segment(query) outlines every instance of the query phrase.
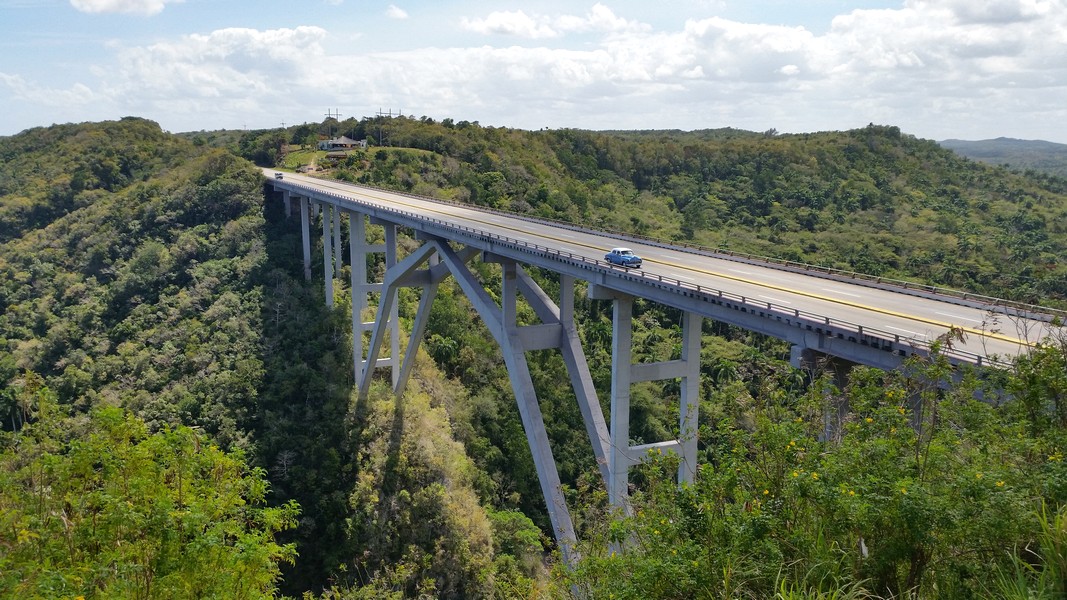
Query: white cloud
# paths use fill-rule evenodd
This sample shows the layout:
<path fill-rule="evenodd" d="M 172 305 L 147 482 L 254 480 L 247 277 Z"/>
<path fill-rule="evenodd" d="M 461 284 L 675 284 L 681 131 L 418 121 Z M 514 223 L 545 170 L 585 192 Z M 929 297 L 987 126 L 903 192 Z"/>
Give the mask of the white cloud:
<path fill-rule="evenodd" d="M 481 19 L 469 19 L 465 17 L 461 20 L 461 26 L 470 31 L 483 34 L 491 34 L 508 35 L 532 39 L 555 37 L 561 35 L 542 18 L 531 17 L 522 11 L 496 11 Z"/>
<path fill-rule="evenodd" d="M 969 3 L 954 1 L 938 3 L 911 2 L 901 11 L 857 11 L 848 16 L 835 19 L 826 41 L 836 54 L 838 73 L 864 79 L 875 77 L 904 86 L 933 85 L 926 92 L 938 93 L 954 88 L 992 85 L 1007 76 L 1039 86 L 1041 81 L 1058 81 L 1060 85 L 1067 84 L 1067 65 L 1053 57 L 1062 51 L 1064 29 L 1067 25 L 1067 9 L 1061 0 L 1055 0 L 1061 6 L 1043 19 L 1023 18 L 1028 14 L 1036 14 L 1045 9 L 1025 1 L 992 3 L 1002 6 L 985 9 L 985 17 L 977 19 Z M 988 20 L 995 14 L 1002 15 L 1000 24 L 991 24 Z M 1011 14 L 1019 18 L 1002 16 Z"/>
<path fill-rule="evenodd" d="M 86 106 L 98 100 L 97 95 L 93 93 L 91 89 L 84 84 L 76 83 L 68 89 L 52 89 L 27 81 L 22 76 L 7 74 L 0 71 L 0 82 L 10 90 L 14 98 L 40 106 L 57 107 Z"/>
<path fill-rule="evenodd" d="M 149 16 L 160 13 L 168 3 L 179 3 L 185 0 L 70 0 L 70 4 L 77 10 L 88 13 L 122 13 L 139 14 Z"/>
<path fill-rule="evenodd" d="M 906 0 L 905 6 L 920 13 L 928 13 L 944 11 L 952 15 L 956 23 L 963 25 L 976 24 L 1005 24 L 1029 21 L 1040 18 L 1050 13 L 1059 3 L 1055 0 L 984 0 L 980 1 L 970 0 Z"/>
<path fill-rule="evenodd" d="M 590 29 L 595 31 L 608 32 L 620 32 L 630 30 L 635 30 L 646 29 L 647 27 L 632 21 L 628 21 L 615 15 L 611 9 L 602 4 L 598 3 L 592 7 L 585 19 L 586 23 L 581 25 L 581 29 Z"/>
<path fill-rule="evenodd" d="M 180 129 L 200 129 L 204 115 L 211 115 L 232 127 L 240 123 L 250 115 L 262 115 L 288 103 L 294 91 L 315 89 L 315 81 L 305 78 L 308 65 L 323 59 L 324 53 L 321 44 L 327 33 L 321 28 L 304 26 L 292 29 L 258 30 L 238 28 L 221 29 L 205 35 L 192 35 L 143 47 L 117 47 L 117 67 L 98 71 L 99 78 L 107 83 L 101 87 L 114 103 L 128 106 L 122 114 L 166 115 L 172 120 L 188 123 Z"/>
<path fill-rule="evenodd" d="M 408 18 L 408 13 L 395 5 L 389 5 L 386 11 L 386 16 L 392 19 L 402 20 Z"/>
<path fill-rule="evenodd" d="M 461 25 L 464 29 L 482 34 L 508 35 L 530 39 L 554 38 L 573 32 L 590 32 L 613 33 L 631 31 L 644 31 L 650 29 L 647 25 L 616 16 L 612 10 L 599 2 L 584 16 L 570 15 L 549 16 L 536 14 L 529 15 L 522 11 L 494 11 L 482 19 L 461 18 Z"/>
<path fill-rule="evenodd" d="M 586 48 L 473 48 L 432 55 L 417 51 L 389 57 L 393 68 L 375 74 L 374 93 L 400 95 L 441 115 L 489 111 L 499 115 L 498 122 L 520 126 L 559 121 L 559 106 L 566 106 L 569 124 L 582 127 L 729 126 L 796 131 L 846 128 L 879 121 L 934 135 L 939 131 L 972 131 L 978 122 L 995 129 L 1015 124 L 1023 107 L 1045 107 L 1046 123 L 1067 117 L 1067 108 L 1054 99 L 1067 97 L 1067 64 L 1061 59 L 1067 40 L 1067 7 L 1062 0 L 1022 0 L 982 3 L 960 0 L 910 1 L 898 10 L 856 10 L 833 20 L 830 30 L 821 36 L 804 28 L 745 23 L 719 18 L 689 19 L 680 30 L 654 30 L 617 17 L 607 8 L 597 4 L 587 15 L 550 17 L 519 12 L 495 12 L 463 23 L 468 30 L 534 39 L 558 38 L 569 32 L 597 31 L 603 35 Z M 456 89 L 462 102 L 439 99 L 406 81 L 428 81 L 427 90 Z M 445 62 L 453 68 L 434 69 Z"/>
<path fill-rule="evenodd" d="M 330 45 L 326 29 L 316 27 L 268 30 L 223 29 L 142 46 L 113 45 L 114 63 L 97 65 L 92 89 L 67 85 L 57 91 L 37 87 L 17 77 L 0 75 L 0 86 L 17 98 L 91 98 L 94 104 L 123 106 L 116 114 L 138 114 L 185 123 L 174 130 L 232 126 L 246 115 L 269 114 L 270 125 L 331 106 L 357 117 L 383 106 L 421 114 L 520 127 L 569 126 L 592 128 L 714 127 L 729 126 L 755 130 L 812 131 L 885 123 L 928 137 L 965 137 L 982 123 L 990 135 L 1042 136 L 1051 123 L 1067 122 L 1067 64 L 1061 59 L 1067 42 L 1067 0 L 994 0 L 980 9 L 965 0 L 908 0 L 896 10 L 858 10 L 836 17 L 823 35 L 801 27 L 746 23 L 720 18 L 692 18 L 673 28 L 653 28 L 596 3 L 584 14 L 543 15 L 522 11 L 496 11 L 460 21 L 465 32 L 511 36 L 504 47 L 482 40 L 469 47 L 469 33 L 435 47 L 411 46 L 388 52 L 372 50 L 379 45 L 336 43 L 354 31 L 335 31 Z M 568 44 L 571 34 L 582 34 L 578 44 Z M 1040 116 L 1028 121 L 1023 110 Z"/>

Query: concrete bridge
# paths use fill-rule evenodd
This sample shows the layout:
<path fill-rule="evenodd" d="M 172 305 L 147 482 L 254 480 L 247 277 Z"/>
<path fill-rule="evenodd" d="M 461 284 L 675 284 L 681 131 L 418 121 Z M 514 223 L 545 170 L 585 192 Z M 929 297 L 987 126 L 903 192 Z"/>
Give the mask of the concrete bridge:
<path fill-rule="evenodd" d="M 554 349 L 561 351 L 612 506 L 626 511 L 630 469 L 651 452 L 675 452 L 680 459 L 678 482 L 691 482 L 696 470 L 701 320 L 708 318 L 789 341 L 795 367 L 810 365 L 819 354 L 884 369 L 898 368 L 909 356 L 929 354 L 931 342 L 952 330 L 966 335 L 946 353 L 956 363 L 984 366 L 1008 360 L 1050 336 L 1066 334 L 1061 324 L 1067 314 L 965 293 L 756 258 L 695 249 L 334 181 L 287 174 L 282 179 L 265 170 L 269 183 L 283 199 L 286 215 L 300 215 L 305 278 L 311 279 L 312 219 L 321 219 L 326 304 L 332 305 L 334 279 L 342 264 L 341 218 L 348 216 L 352 300 L 353 370 L 358 391 L 365 398 L 375 369 L 389 369 L 394 393 L 403 393 L 438 285 L 449 275 L 455 278 L 502 350 L 556 538 L 566 561 L 572 561 L 575 536 L 525 356 L 526 351 Z M 613 303 L 612 367 L 609 420 L 605 419 L 574 321 L 574 281 L 587 281 L 589 297 Z M 680 379 L 680 420 L 676 439 L 634 446 L 629 442 L 630 384 L 663 379 Z M 682 348 L 679 359 L 656 363 L 632 362 L 632 312 L 635 298 L 648 299 L 683 311 Z M 400 287 L 421 287 L 420 302 L 405 350 L 401 353 L 396 297 Z M 466 265 L 474 259 L 501 264 L 502 278 L 499 304 Z M 642 270 L 628 270 L 603 261 L 607 248 L 628 245 L 645 259 Z M 528 266 L 546 269 L 560 276 L 560 297 L 551 299 L 524 270 Z M 540 319 L 539 325 L 518 325 L 515 305 L 520 294 Z M 367 255 L 384 253 L 384 281 L 367 281 Z M 421 242 L 420 248 L 401 258 L 397 251 L 397 236 L 402 230 Z M 384 243 L 371 244 L 367 236 L 367 223 L 384 228 Z M 372 297 L 378 297 L 375 320 L 362 321 Z"/>

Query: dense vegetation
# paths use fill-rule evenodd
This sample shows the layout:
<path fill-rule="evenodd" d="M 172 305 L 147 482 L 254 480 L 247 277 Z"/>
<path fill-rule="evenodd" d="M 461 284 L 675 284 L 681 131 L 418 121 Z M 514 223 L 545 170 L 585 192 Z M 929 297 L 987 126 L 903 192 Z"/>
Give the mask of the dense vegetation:
<path fill-rule="evenodd" d="M 997 408 L 974 400 L 975 381 L 966 381 L 943 393 L 935 385 L 949 375 L 945 363 L 939 360 L 913 365 L 908 376 L 857 369 L 843 391 L 818 380 L 807 392 L 783 404 L 782 395 L 771 389 L 755 395 L 732 382 L 715 391 L 701 430 L 708 458 L 693 486 L 678 492 L 669 484 L 670 461 L 655 461 L 645 467 L 648 487 L 636 495 L 634 517 L 600 529 L 574 579 L 595 597 L 642 598 L 832 597 L 925 598 L 1055 598 L 1065 594 L 1067 517 L 1062 425 L 1053 423 L 1058 408 L 1044 402 L 1028 419 L 1023 403 Z M 1064 346 L 1046 350 L 1043 376 L 1063 387 Z M 826 439 L 826 410 L 844 406 L 850 411 Z M 631 540 L 627 551 L 616 556 L 605 551 L 610 540 Z M 1019 373 L 1035 374 L 1027 364 Z"/>
<path fill-rule="evenodd" d="M 703 324 L 700 473 L 694 486 L 677 491 L 669 458 L 652 461 L 635 475 L 633 517 L 610 515 L 563 366 L 555 352 L 530 353 L 530 365 L 551 440 L 581 532 L 583 561 L 572 572 L 555 563 L 539 488 L 500 354 L 459 290 L 442 286 L 408 393 L 396 400 L 378 385 L 366 403 L 352 402 L 347 288 L 338 288 L 334 311 L 324 308 L 321 283 L 302 281 L 298 235 L 249 163 L 324 166 L 336 177 L 662 238 L 963 287 L 1062 307 L 1067 301 L 1067 181 L 1025 176 L 969 161 L 887 126 L 791 137 L 726 130 L 691 132 L 516 131 L 463 122 L 402 118 L 324 123 L 323 130 L 390 144 L 334 158 L 311 150 L 319 125 L 260 132 L 170 136 L 140 119 L 31 130 L 0 142 L 0 595 L 6 597 L 257 597 L 279 592 L 339 598 L 468 597 L 563 597 L 575 590 L 594 598 L 1057 597 L 1067 576 L 1067 340 L 1055 340 L 995 379 L 952 381 L 939 357 L 892 374 L 856 368 L 848 381 L 793 370 L 783 344 L 712 322 Z M 638 440 L 663 440 L 677 425 L 674 387 L 650 382 L 633 386 L 632 432 Z M 677 355 L 679 314 L 641 301 L 635 309 L 635 360 L 665 360 Z M 585 299 L 580 289 L 577 310 L 594 381 L 608 389 L 610 305 Z M 974 401 L 978 386 L 991 384 L 1010 391 L 1014 400 L 997 406 Z M 495 265 L 474 263 L 487 286 L 500 279 Z M 418 297 L 403 293 L 400 314 L 407 325 Z M 549 274 L 533 273 L 550 294 L 557 284 Z"/>
<path fill-rule="evenodd" d="M 277 508 L 264 508 L 268 486 L 262 471 L 248 468 L 239 454 L 224 454 L 200 433 L 184 426 L 165 427 L 150 435 L 143 421 L 115 407 L 98 406 L 87 416 L 64 416 L 54 397 L 33 374 L 19 383 L 19 403 L 32 423 L 23 426 L 15 444 L 0 455 L 0 542 L 5 550 L 0 556 L 0 589 L 11 598 L 50 597 L 168 598 L 195 597 L 260 598 L 275 590 L 281 562 L 293 562 L 294 545 L 278 545 L 273 534 L 294 526 L 297 508 L 292 502 Z"/>

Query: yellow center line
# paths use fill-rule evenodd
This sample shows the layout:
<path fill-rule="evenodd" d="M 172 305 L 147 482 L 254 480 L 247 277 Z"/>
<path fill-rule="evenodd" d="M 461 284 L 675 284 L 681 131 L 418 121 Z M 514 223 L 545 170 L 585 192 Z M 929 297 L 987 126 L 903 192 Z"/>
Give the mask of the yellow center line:
<path fill-rule="evenodd" d="M 769 283 L 765 283 L 740 277 L 722 274 L 693 267 L 689 267 L 672 263 L 661 263 L 680 268 L 726 279 L 750 284 L 769 289 L 824 301 L 927 324 L 943 327 L 947 329 L 954 327 L 961 330 L 981 336 L 1033 347 L 1032 343 L 995 332 L 977 329 L 972 327 L 956 325 L 925 317 L 918 316 L 838 298 L 805 291 L 797 290 Z"/>
<path fill-rule="evenodd" d="M 814 293 L 796 290 L 785 287 L 671 262 L 646 258 L 645 261 L 752 285 L 767 289 L 785 292 L 801 296 L 923 323 L 943 327 L 947 330 L 953 327 L 980 336 L 1031 347 L 1037 346 L 1030 342 L 995 332 L 986 331 L 967 326 L 959 326 L 934 319 L 927 318 Z M 406 202 L 395 197 L 384 197 L 368 191 L 360 190 L 359 194 L 383 202 L 404 206 L 426 212 L 432 212 L 447 216 L 454 216 L 446 211 Z M 468 216 L 467 220 L 522 233 L 529 233 L 526 229 L 482 220 Z M 558 242 L 576 245 L 596 250 L 599 246 L 556 237 L 546 234 L 540 234 L 541 237 Z M 344 186 L 331 186 L 349 193 L 354 193 L 350 187 Z M 471 212 L 479 212 L 472 208 Z"/>

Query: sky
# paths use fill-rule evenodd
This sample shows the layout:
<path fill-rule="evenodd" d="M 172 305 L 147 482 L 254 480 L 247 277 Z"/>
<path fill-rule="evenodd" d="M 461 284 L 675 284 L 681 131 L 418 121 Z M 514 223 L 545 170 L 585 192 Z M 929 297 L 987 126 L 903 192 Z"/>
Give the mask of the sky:
<path fill-rule="evenodd" d="M 467 0 L 0 0 L 0 136 L 48 124 L 144 117 L 173 132 L 225 129 L 259 129 L 321 121 L 329 114 L 358 118 L 382 113 L 476 121 L 483 125 L 520 128 L 643 129 L 705 129 L 729 127 L 761 132 L 802 133 L 891 124 L 919 138 L 976 140 L 1005 137 L 1067 143 L 1067 0 L 538 0 L 490 2 Z"/>

